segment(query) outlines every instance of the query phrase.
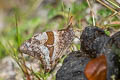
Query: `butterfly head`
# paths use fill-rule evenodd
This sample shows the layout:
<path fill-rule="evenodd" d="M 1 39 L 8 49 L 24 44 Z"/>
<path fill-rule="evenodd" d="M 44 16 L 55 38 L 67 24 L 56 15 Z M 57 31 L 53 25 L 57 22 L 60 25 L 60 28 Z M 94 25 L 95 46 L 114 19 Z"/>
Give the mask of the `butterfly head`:
<path fill-rule="evenodd" d="M 26 42 L 20 46 L 19 51 L 22 53 L 27 53 L 28 49 L 30 45 L 30 43 Z"/>
<path fill-rule="evenodd" d="M 30 39 L 26 41 L 19 47 L 19 52 L 27 54 L 28 52 L 29 54 L 31 50 L 32 51 L 31 45 L 32 39 Z"/>

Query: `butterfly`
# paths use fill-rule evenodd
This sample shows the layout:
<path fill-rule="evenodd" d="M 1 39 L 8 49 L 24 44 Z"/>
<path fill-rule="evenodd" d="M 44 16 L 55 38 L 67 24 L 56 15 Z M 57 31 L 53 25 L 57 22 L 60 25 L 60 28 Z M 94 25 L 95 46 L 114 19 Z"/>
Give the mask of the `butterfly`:
<path fill-rule="evenodd" d="M 68 25 L 66 29 L 59 30 L 55 30 L 46 32 L 38 33 L 34 35 L 33 36 L 33 37 L 27 40 L 21 45 L 19 49 L 21 53 L 24 53 L 34 57 L 40 60 L 43 65 L 45 72 L 49 72 L 55 67 L 58 62 L 59 59 L 64 55 L 65 55 L 66 50 L 69 48 L 72 43 L 75 33 L 74 35 L 73 24 L 72 19 L 74 18 L 71 16 L 69 20 L 69 21 Z"/>
<path fill-rule="evenodd" d="M 93 59 L 90 61 L 88 63 L 85 68 L 84 72 L 86 77 L 87 77 L 88 80 L 106 80 L 107 79 L 106 75 L 107 77 L 107 63 L 106 56 L 104 55 L 102 55 L 98 57 L 94 59 Z"/>

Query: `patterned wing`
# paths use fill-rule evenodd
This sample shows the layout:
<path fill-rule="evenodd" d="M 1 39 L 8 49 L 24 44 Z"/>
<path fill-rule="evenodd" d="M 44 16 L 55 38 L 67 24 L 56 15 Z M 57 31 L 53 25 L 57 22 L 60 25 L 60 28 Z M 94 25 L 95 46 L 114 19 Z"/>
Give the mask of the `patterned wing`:
<path fill-rule="evenodd" d="M 52 66 L 51 64 L 52 69 L 53 69 L 59 59 L 64 55 L 65 55 L 65 52 L 70 46 L 71 45 L 74 38 L 74 33 L 72 29 L 71 27 L 71 29 L 67 29 L 58 31 L 53 31 L 54 35 L 54 42 L 53 47 L 54 45 L 54 49 L 53 53 L 50 58 L 51 60 L 51 62 Z"/>
<path fill-rule="evenodd" d="M 31 38 L 25 42 L 24 42 L 22 46 L 21 44 L 20 51 L 21 52 L 27 54 L 36 58 L 40 59 L 41 62 L 44 66 L 46 72 L 48 72 L 52 70 L 55 66 L 58 60 L 59 59 L 64 55 L 64 51 L 70 46 L 74 38 L 74 34 L 73 29 L 71 26 L 73 25 L 71 23 L 67 28 L 67 29 L 60 30 L 56 31 L 50 31 L 37 34 L 36 34 Z"/>
<path fill-rule="evenodd" d="M 50 52 L 48 48 L 45 44 L 47 42 L 48 38 L 47 32 L 43 32 L 43 33 L 36 34 L 31 38 L 22 44 L 20 48 L 20 52 L 27 54 L 36 58 L 40 59 L 42 64 L 46 67 L 43 68 L 50 69 L 51 68 L 50 61 L 50 57 L 49 56 Z"/>

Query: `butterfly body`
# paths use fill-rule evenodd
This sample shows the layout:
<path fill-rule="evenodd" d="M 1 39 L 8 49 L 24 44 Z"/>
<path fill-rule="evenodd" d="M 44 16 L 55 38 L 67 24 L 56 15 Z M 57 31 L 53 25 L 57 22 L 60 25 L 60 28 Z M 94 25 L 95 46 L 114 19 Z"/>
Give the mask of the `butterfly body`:
<path fill-rule="evenodd" d="M 72 26 L 72 24 L 70 24 L 66 29 L 51 31 L 40 33 L 36 34 L 31 38 L 22 44 L 20 48 L 20 52 L 27 54 L 36 58 L 40 59 L 40 60 L 44 67 L 46 72 L 48 72 L 52 70 L 55 66 L 59 58 L 60 59 L 64 54 L 65 56 L 65 52 L 67 48 L 68 49 L 72 43 L 72 42 L 74 38 L 74 32 Z"/>

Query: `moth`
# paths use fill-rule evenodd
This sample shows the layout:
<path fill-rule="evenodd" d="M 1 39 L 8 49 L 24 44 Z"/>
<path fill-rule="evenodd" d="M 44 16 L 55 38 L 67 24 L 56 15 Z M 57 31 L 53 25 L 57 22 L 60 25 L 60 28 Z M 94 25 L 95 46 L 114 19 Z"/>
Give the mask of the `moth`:
<path fill-rule="evenodd" d="M 21 52 L 27 54 L 36 58 L 40 60 L 43 65 L 43 66 L 45 70 L 45 72 L 50 72 L 55 66 L 58 62 L 59 59 L 64 55 L 65 55 L 66 50 L 69 48 L 72 43 L 75 34 L 74 33 L 72 19 L 74 18 L 71 16 L 69 20 L 69 21 L 68 25 L 66 29 L 58 30 L 50 31 L 46 32 L 38 33 L 34 35 L 33 36 L 33 37 L 28 40 L 27 40 L 21 45 L 19 49 L 20 51 Z"/>

